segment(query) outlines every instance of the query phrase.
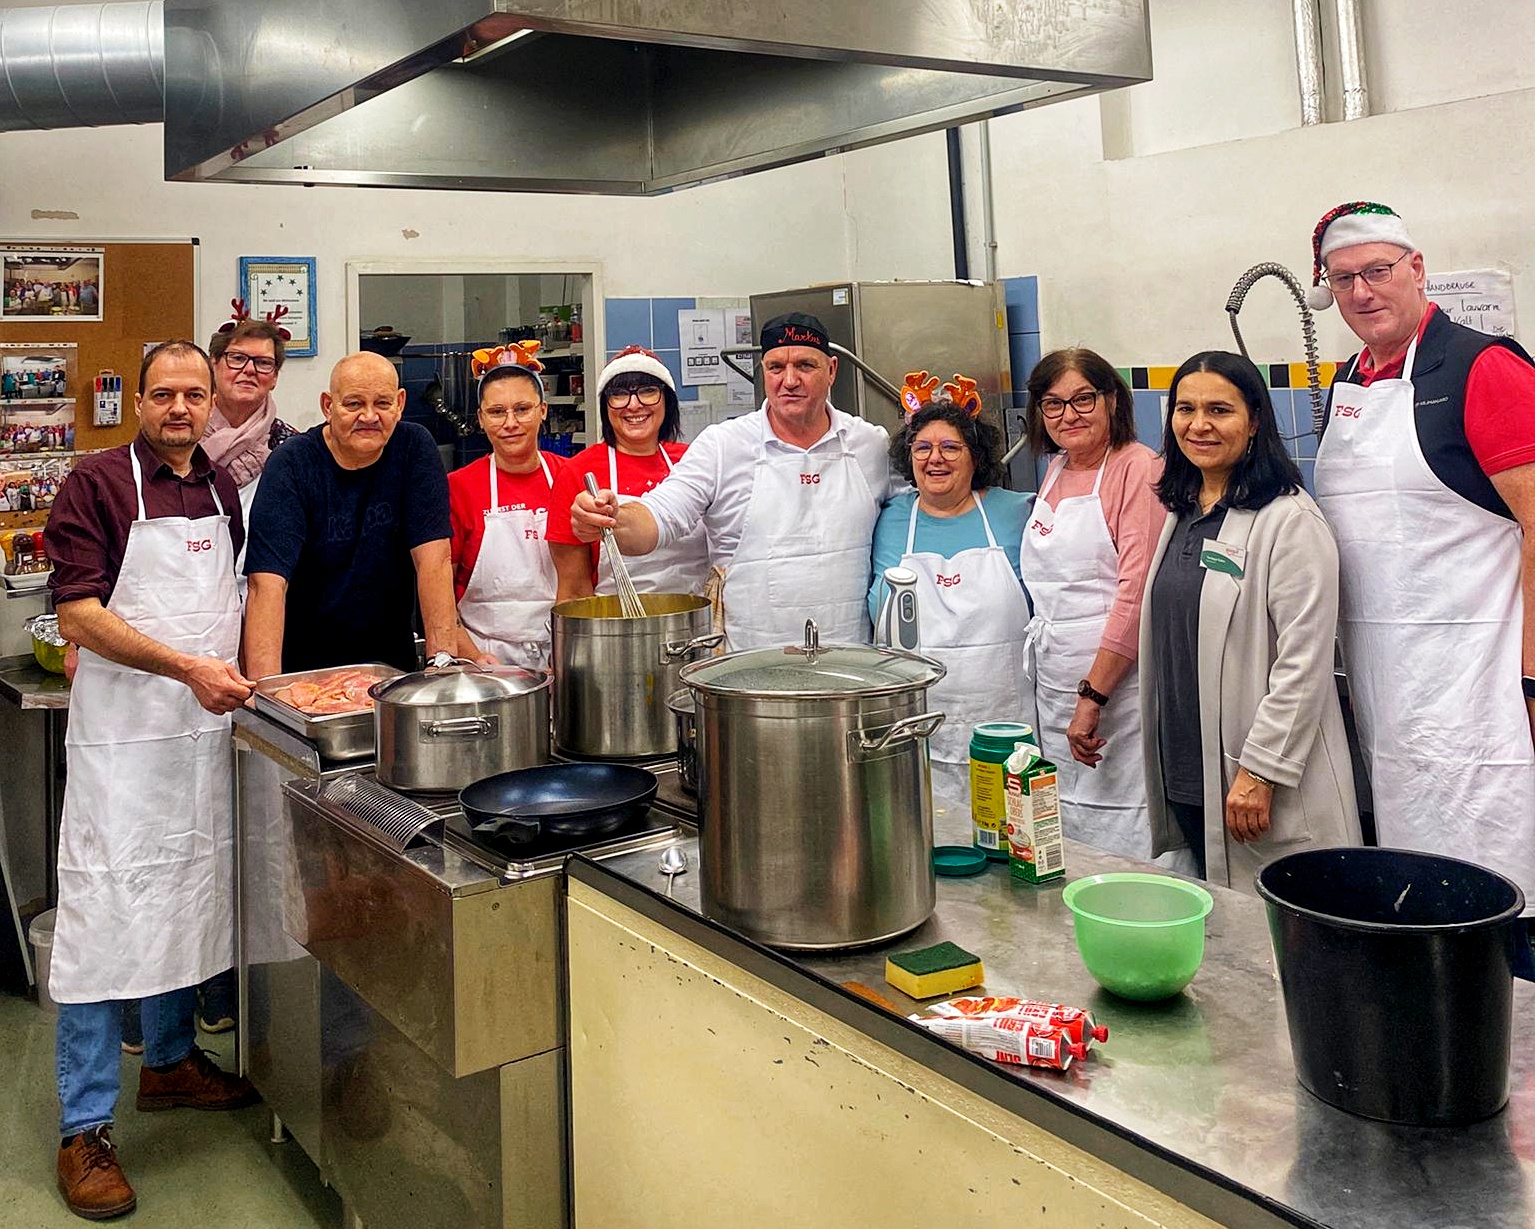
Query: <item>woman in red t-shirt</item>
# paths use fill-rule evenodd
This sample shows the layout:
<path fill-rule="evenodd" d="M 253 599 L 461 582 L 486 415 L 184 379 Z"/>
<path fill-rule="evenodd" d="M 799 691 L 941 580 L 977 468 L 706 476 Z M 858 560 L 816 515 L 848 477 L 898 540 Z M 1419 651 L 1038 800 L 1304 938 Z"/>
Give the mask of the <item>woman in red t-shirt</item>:
<path fill-rule="evenodd" d="M 680 415 L 673 377 L 655 353 L 632 345 L 609 361 L 597 380 L 596 395 L 601 411 L 602 444 L 594 444 L 572 458 L 556 481 L 548 530 L 549 549 L 558 572 L 558 600 L 617 592 L 610 569 L 597 544 L 583 544 L 572 531 L 569 508 L 584 487 L 584 474 L 595 474 L 599 488 L 615 490 L 623 503 L 633 500 L 663 481 L 687 449 L 680 440 Z M 654 593 L 701 593 L 706 577 L 709 557 L 701 526 L 677 543 L 625 560 L 638 591 Z"/>
<path fill-rule="evenodd" d="M 539 429 L 548 414 L 535 341 L 475 352 L 472 367 L 479 379 L 479 421 L 493 452 L 448 475 L 455 591 L 461 621 L 479 646 L 505 664 L 540 670 L 549 669 L 551 657 L 550 608 L 555 600 L 556 576 L 544 539 L 552 492 L 564 459 L 538 450 Z"/>

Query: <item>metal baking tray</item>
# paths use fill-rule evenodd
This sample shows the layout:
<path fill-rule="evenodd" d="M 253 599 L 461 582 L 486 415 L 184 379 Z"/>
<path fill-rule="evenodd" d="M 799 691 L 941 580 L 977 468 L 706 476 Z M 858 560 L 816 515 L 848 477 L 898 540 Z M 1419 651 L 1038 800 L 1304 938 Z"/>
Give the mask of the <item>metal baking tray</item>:
<path fill-rule="evenodd" d="M 383 663 L 370 662 L 297 672 L 266 677 L 255 684 L 254 703 L 256 710 L 315 745 L 322 758 L 335 761 L 370 759 L 375 755 L 375 735 L 374 712 L 372 708 L 347 713 L 316 716 L 307 714 L 276 698 L 272 693 L 292 683 L 314 681 L 348 669 L 374 674 L 380 680 L 398 677 L 403 671 Z"/>

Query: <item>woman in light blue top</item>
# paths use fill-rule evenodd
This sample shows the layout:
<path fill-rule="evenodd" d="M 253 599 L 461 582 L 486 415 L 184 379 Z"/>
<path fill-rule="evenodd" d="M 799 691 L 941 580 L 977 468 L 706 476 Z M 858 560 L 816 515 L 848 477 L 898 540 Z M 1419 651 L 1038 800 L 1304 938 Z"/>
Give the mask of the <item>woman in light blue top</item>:
<path fill-rule="evenodd" d="M 980 401 L 974 382 L 959 376 L 939 389 L 937 379 L 922 372 L 908 375 L 901 395 L 907 419 L 891 443 L 892 466 L 916 486 L 915 492 L 897 496 L 885 506 L 875 527 L 870 612 L 876 614 L 885 592 L 883 570 L 897 564 L 916 572 L 921 652 L 942 662 L 948 674 L 929 691 L 928 708 L 946 713 L 946 721 L 931 741 L 933 759 L 956 764 L 967 762 L 971 726 L 984 720 L 1032 720 L 1031 686 L 1025 675 L 1024 636 L 1030 613 L 1016 566 L 1032 496 L 1000 487 L 1002 440 L 997 428 L 979 417 Z"/>

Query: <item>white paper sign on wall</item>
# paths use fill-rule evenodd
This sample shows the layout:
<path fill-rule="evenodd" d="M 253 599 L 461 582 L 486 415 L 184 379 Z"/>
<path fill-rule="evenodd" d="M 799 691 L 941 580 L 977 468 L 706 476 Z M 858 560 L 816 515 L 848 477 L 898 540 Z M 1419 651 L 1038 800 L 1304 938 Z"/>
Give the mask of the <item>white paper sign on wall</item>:
<path fill-rule="evenodd" d="M 1517 326 L 1511 274 L 1504 270 L 1479 269 L 1475 270 L 1431 274 L 1426 277 L 1427 296 L 1454 321 L 1482 332 L 1497 336 L 1516 336 Z"/>

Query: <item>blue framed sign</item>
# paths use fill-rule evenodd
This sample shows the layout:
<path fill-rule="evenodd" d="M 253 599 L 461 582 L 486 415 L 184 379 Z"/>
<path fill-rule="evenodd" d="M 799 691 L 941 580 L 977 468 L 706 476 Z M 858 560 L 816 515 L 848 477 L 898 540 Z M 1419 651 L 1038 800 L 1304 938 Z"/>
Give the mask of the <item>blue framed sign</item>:
<path fill-rule="evenodd" d="M 311 357 L 317 355 L 317 335 L 315 305 L 316 257 L 239 257 L 239 276 L 240 294 L 251 318 L 260 319 L 277 315 L 279 324 L 292 334 L 285 351 L 288 357 Z"/>

